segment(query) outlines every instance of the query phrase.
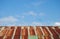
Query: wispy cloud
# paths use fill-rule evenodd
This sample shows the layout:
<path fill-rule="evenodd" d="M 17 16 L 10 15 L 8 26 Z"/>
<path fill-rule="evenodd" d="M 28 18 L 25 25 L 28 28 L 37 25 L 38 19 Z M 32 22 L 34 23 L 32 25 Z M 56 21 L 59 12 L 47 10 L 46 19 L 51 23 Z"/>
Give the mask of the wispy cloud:
<path fill-rule="evenodd" d="M 31 11 L 27 13 L 32 16 L 37 16 L 37 14 L 35 12 Z"/>
<path fill-rule="evenodd" d="M 23 13 L 26 15 L 37 16 L 45 16 L 46 14 L 42 12 L 39 13 L 34 11 L 31 11 Z"/>
<path fill-rule="evenodd" d="M 0 22 L 12 22 L 19 21 L 17 19 L 12 16 L 8 16 L 10 17 L 6 17 L 0 18 Z"/>
<path fill-rule="evenodd" d="M 39 6 L 45 2 L 40 1 L 39 2 L 35 2 L 31 4 L 34 6 Z"/>
<path fill-rule="evenodd" d="M 60 22 L 55 22 L 54 25 L 60 26 Z"/>
<path fill-rule="evenodd" d="M 33 11 L 25 12 L 24 14 L 21 15 L 16 15 L 16 16 L 8 16 L 8 17 L 2 17 L 2 18 L 0 18 L 0 25 L 42 25 L 42 23 L 36 21 L 36 22 L 32 22 L 31 24 L 30 21 L 32 21 L 29 19 L 30 21 L 27 22 L 27 21 L 25 21 L 26 20 L 28 19 L 27 17 L 31 18 L 32 17 L 33 19 L 32 20 L 37 20 L 37 17 L 40 17 L 40 18 L 45 15 L 45 13 L 37 13 Z M 24 22 L 23 21 L 24 21 Z M 30 24 L 29 23 L 30 23 Z"/>
<path fill-rule="evenodd" d="M 38 8 L 45 3 L 44 1 L 40 1 L 40 0 L 39 1 L 35 0 L 35 1 L 27 3 L 28 4 L 24 4 L 25 7 L 30 8 L 36 8 L 34 9 Z"/>
<path fill-rule="evenodd" d="M 12 16 L 10 16 L 6 17 L 0 18 L 0 25 L 15 25 L 15 24 L 18 20 L 18 19 Z"/>
<path fill-rule="evenodd" d="M 43 24 L 39 22 L 34 22 L 36 21 L 32 22 L 33 23 L 30 25 L 38 26 Z"/>
<path fill-rule="evenodd" d="M 35 22 L 27 23 L 26 22 L 22 24 L 19 24 L 19 26 L 38 26 L 42 25 L 42 23 L 34 21 Z"/>
<path fill-rule="evenodd" d="M 47 14 L 43 13 L 39 13 L 39 16 L 45 16 Z"/>
<path fill-rule="evenodd" d="M 17 18 L 20 18 L 24 19 L 26 17 L 24 15 L 20 16 L 21 15 L 16 15 Z"/>

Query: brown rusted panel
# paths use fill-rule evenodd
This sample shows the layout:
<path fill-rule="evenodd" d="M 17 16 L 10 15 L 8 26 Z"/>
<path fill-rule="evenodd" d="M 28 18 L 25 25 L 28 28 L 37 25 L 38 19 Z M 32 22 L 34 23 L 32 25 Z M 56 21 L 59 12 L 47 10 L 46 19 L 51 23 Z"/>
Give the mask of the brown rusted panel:
<path fill-rule="evenodd" d="M 23 30 L 22 28 L 22 35 L 27 36 L 28 36 L 28 30 L 25 26 Z"/>
<path fill-rule="evenodd" d="M 0 39 L 4 39 L 3 38 L 8 30 L 6 29 L 5 29 L 1 31 L 0 34 Z"/>
<path fill-rule="evenodd" d="M 20 39 L 21 27 L 17 27 L 14 37 L 14 39 Z"/>
<path fill-rule="evenodd" d="M 11 29 L 14 29 L 16 27 L 12 26 L 11 25 Z"/>
<path fill-rule="evenodd" d="M 57 27 L 55 27 L 56 33 L 57 31 L 60 36 L 60 29 Z"/>
<path fill-rule="evenodd" d="M 22 36 L 22 39 L 28 39 L 28 36 Z"/>
<path fill-rule="evenodd" d="M 30 33 L 30 35 L 35 35 L 35 31 L 34 31 L 33 27 L 30 27 L 29 31 Z"/>
<path fill-rule="evenodd" d="M 38 36 L 38 39 L 42 39 L 42 36 Z"/>
<path fill-rule="evenodd" d="M 17 27 L 15 34 L 15 36 L 20 36 L 21 31 L 21 27 Z"/>
<path fill-rule="evenodd" d="M 7 33 L 5 38 L 7 39 L 11 39 L 13 34 L 13 31 L 15 30 L 11 29 L 10 29 L 8 33 Z"/>
<path fill-rule="evenodd" d="M 20 36 L 14 36 L 14 39 L 20 39 Z"/>
<path fill-rule="evenodd" d="M 7 31 L 7 29 L 3 29 L 5 30 L 2 30 L 0 34 L 2 34 L 3 37 L 6 33 Z"/>
<path fill-rule="evenodd" d="M 55 30 L 50 27 L 48 27 L 51 32 L 54 36 L 58 36 L 58 34 L 54 31 Z"/>
<path fill-rule="evenodd" d="M 51 39 L 51 37 L 49 36 L 44 36 L 44 39 Z"/>
<path fill-rule="evenodd" d="M 45 27 L 42 27 L 43 31 L 45 35 L 45 36 L 49 36 L 50 34 L 48 31 Z"/>
<path fill-rule="evenodd" d="M 13 39 L 11 37 L 13 36 L 7 36 L 7 38 L 5 39 Z"/>
<path fill-rule="evenodd" d="M 0 36 L 0 39 L 3 39 L 3 36 Z"/>
<path fill-rule="evenodd" d="M 59 36 L 53 36 L 54 39 L 60 39 Z"/>
<path fill-rule="evenodd" d="M 38 36 L 42 36 L 43 34 L 40 28 L 37 26 L 36 28 L 36 32 Z"/>

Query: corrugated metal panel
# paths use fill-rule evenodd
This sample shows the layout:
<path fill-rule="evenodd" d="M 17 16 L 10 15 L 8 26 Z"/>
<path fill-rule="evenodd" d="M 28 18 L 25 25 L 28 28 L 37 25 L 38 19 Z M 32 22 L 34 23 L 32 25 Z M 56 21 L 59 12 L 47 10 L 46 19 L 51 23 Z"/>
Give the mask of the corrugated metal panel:
<path fill-rule="evenodd" d="M 55 27 L 49 26 L 12 26 L 6 27 L 8 26 L 4 27 L 6 26 L 2 27 L 4 26 L 0 27 L 0 39 L 60 39 L 60 30 L 59 26 L 53 26 Z"/>

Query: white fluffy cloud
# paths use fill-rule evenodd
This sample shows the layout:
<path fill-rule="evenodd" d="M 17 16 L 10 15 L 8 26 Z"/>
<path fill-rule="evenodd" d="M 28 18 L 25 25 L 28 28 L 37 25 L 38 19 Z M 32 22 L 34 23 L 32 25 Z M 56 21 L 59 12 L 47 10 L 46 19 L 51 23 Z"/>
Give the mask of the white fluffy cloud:
<path fill-rule="evenodd" d="M 0 18 L 0 22 L 12 22 L 19 21 L 17 19 L 12 16 L 10 16 L 8 17 Z"/>
<path fill-rule="evenodd" d="M 60 22 L 55 22 L 54 25 L 59 26 L 60 26 Z"/>
<path fill-rule="evenodd" d="M 18 20 L 18 19 L 12 16 L 10 16 L 6 17 L 0 18 L 0 25 L 15 25 L 15 22 L 19 21 Z"/>

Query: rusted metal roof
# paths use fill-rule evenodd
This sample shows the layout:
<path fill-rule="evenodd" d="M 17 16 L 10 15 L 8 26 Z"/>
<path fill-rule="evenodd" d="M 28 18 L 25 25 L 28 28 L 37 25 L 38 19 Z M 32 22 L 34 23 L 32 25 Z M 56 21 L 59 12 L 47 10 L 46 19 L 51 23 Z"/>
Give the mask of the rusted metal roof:
<path fill-rule="evenodd" d="M 0 26 L 0 39 L 60 39 L 60 26 Z"/>

